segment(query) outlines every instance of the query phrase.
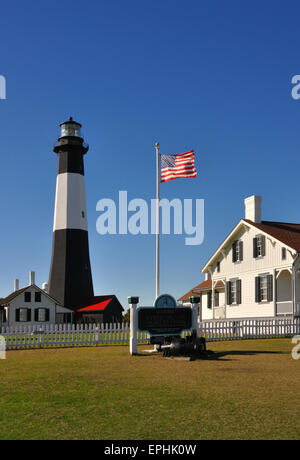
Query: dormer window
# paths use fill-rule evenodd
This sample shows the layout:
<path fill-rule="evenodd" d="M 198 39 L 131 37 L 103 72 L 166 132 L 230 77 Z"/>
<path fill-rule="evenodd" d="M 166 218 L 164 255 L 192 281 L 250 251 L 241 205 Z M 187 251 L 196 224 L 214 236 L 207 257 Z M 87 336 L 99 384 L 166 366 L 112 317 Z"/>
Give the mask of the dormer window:
<path fill-rule="evenodd" d="M 243 260 L 243 241 L 235 240 L 232 246 L 232 260 L 234 263 Z"/>

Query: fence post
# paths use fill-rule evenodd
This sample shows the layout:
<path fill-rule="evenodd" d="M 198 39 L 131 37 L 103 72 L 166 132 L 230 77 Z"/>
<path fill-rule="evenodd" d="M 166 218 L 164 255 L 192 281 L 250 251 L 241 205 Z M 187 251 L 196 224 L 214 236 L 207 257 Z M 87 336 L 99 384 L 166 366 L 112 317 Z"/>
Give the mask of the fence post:
<path fill-rule="evenodd" d="M 6 359 L 6 340 L 4 336 L 0 335 L 0 359 Z"/>
<path fill-rule="evenodd" d="M 130 306 L 130 354 L 133 355 L 137 354 L 137 336 L 136 338 L 137 332 L 136 309 L 139 302 L 139 297 L 128 297 L 128 302 Z"/>

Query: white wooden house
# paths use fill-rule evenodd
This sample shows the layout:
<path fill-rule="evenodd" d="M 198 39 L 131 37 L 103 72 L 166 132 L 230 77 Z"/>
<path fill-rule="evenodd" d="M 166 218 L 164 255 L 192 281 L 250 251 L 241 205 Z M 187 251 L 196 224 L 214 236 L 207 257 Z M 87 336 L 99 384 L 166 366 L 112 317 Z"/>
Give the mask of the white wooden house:
<path fill-rule="evenodd" d="M 17 283 L 15 283 L 15 291 L 5 298 L 0 300 L 0 326 L 5 325 L 5 326 L 14 328 L 21 325 L 40 325 L 64 323 L 69 322 L 71 323 L 73 319 L 73 311 L 67 308 L 60 306 L 57 301 L 47 294 L 47 292 L 34 284 L 34 272 L 30 272 L 30 284 L 22 289 L 18 289 Z"/>
<path fill-rule="evenodd" d="M 238 223 L 210 258 L 202 269 L 202 273 L 206 274 L 206 281 L 197 286 L 178 300 L 186 304 L 190 295 L 201 294 L 201 319 L 262 318 L 289 316 L 300 316 L 300 224 L 265 221 L 261 221 L 261 196 L 251 196 L 245 200 L 245 218 Z"/>

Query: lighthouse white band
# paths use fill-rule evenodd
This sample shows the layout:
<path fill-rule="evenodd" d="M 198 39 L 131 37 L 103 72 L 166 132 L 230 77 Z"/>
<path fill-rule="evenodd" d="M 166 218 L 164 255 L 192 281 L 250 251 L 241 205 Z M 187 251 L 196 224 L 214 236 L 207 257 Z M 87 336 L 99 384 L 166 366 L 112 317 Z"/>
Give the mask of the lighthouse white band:
<path fill-rule="evenodd" d="M 57 176 L 55 205 L 54 222 L 53 231 L 67 229 L 71 229 L 88 230 L 87 225 L 86 200 L 84 176 L 76 173 L 62 173 Z"/>

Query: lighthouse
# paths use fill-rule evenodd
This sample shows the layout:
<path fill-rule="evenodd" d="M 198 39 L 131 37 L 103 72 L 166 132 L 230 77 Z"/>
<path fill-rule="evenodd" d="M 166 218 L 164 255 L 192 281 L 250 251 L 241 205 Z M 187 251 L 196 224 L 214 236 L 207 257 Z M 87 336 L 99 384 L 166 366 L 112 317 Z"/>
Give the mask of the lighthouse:
<path fill-rule="evenodd" d="M 56 187 L 52 253 L 48 291 L 49 295 L 58 301 L 62 306 L 76 308 L 88 299 L 94 296 L 89 250 L 85 187 L 84 166 L 84 155 L 88 152 L 88 147 L 81 136 L 81 125 L 71 118 L 67 121 L 60 124 L 61 134 L 53 149 L 58 156 L 58 167 Z"/>

